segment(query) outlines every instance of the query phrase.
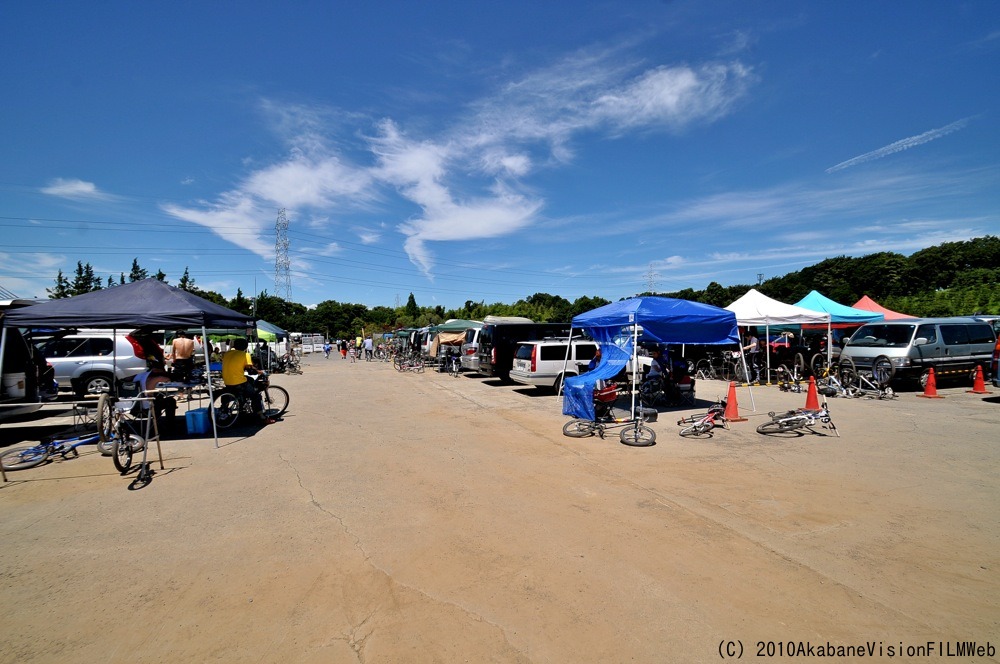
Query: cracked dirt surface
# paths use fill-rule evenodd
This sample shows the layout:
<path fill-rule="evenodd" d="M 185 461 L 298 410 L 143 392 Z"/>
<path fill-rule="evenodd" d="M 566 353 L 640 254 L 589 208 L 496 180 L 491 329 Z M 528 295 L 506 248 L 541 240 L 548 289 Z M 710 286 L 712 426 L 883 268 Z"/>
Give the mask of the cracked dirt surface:
<path fill-rule="evenodd" d="M 144 490 L 130 491 L 109 460 L 94 453 L 13 474 L 0 491 L 0 603 L 0 662 L 465 662 L 650 662 L 715 660 L 721 640 L 740 640 L 751 656 L 758 640 L 845 644 L 1000 638 L 1000 487 L 997 446 L 1000 405 L 958 389 L 939 388 L 945 400 L 925 401 L 905 393 L 895 402 L 830 400 L 842 437 L 764 438 L 753 431 L 765 411 L 801 407 L 805 395 L 755 389 L 757 414 L 708 440 L 677 437 L 677 411 L 661 413 L 655 447 L 629 448 L 610 438 L 566 439 L 558 398 L 467 376 L 397 374 L 391 365 L 310 358 L 304 375 L 274 377 L 292 393 L 291 411 L 281 423 L 224 437 L 219 450 L 206 438 L 164 440 L 165 467 Z M 722 383 L 698 389 L 704 400 L 725 395 Z M 740 406 L 750 409 L 749 394 L 740 389 Z"/>

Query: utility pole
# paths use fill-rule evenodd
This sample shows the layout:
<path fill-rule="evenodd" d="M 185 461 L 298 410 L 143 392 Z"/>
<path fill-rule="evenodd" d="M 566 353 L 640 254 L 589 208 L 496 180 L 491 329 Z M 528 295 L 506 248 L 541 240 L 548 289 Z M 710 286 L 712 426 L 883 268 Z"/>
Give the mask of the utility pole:
<path fill-rule="evenodd" d="M 287 234 L 288 228 L 288 221 L 284 207 L 278 213 L 275 228 L 276 239 L 275 246 L 275 294 L 290 303 L 292 294 L 291 289 L 290 262 L 288 254 L 289 242 Z"/>
<path fill-rule="evenodd" d="M 656 292 L 656 280 L 659 275 L 654 271 L 652 261 L 649 265 L 649 269 L 645 276 L 646 278 L 647 292 L 652 293 L 651 294 Z"/>
<path fill-rule="evenodd" d="M 762 283 L 764 278 L 764 274 L 762 273 L 757 273 L 757 284 L 759 287 Z"/>

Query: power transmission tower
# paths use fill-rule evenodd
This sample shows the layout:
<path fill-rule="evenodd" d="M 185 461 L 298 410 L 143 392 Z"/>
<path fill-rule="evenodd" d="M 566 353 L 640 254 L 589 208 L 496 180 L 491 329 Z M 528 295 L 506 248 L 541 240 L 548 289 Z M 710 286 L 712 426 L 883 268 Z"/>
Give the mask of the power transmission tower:
<path fill-rule="evenodd" d="M 289 254 L 288 256 L 289 242 L 287 234 L 288 228 L 288 221 L 284 207 L 278 213 L 275 228 L 276 239 L 275 246 L 275 295 L 282 298 L 288 303 L 292 298 Z"/>
<path fill-rule="evenodd" d="M 652 293 L 656 293 L 656 281 L 659 276 L 653 269 L 653 263 L 650 263 L 648 272 L 645 275 L 646 278 L 647 292 Z"/>

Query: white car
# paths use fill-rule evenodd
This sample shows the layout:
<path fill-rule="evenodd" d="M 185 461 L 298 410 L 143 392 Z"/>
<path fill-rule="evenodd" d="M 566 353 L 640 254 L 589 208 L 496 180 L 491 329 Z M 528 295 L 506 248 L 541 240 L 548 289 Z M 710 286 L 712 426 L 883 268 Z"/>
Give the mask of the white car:
<path fill-rule="evenodd" d="M 564 377 L 575 376 L 586 370 L 587 365 L 597 352 L 598 344 L 592 340 L 575 338 L 570 345 L 566 337 L 521 342 L 517 345 L 510 374 L 511 381 L 523 384 L 546 388 L 559 389 Z M 567 359 L 567 346 L 572 349 Z"/>

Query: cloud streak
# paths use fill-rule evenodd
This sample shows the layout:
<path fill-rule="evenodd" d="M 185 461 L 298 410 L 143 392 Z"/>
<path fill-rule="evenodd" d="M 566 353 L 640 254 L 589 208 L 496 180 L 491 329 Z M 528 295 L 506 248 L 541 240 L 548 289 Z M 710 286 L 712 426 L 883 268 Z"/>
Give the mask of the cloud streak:
<path fill-rule="evenodd" d="M 965 128 L 969 122 L 969 118 L 964 118 L 940 128 L 930 130 L 916 136 L 905 138 L 878 149 L 847 160 L 826 169 L 825 173 L 832 173 L 861 164 L 879 159 L 908 149 L 922 145 Z"/>
<path fill-rule="evenodd" d="M 89 200 L 104 201 L 113 200 L 115 196 L 100 191 L 94 183 L 89 182 L 78 179 L 67 179 L 57 178 L 41 189 L 42 194 L 74 200 Z"/>

